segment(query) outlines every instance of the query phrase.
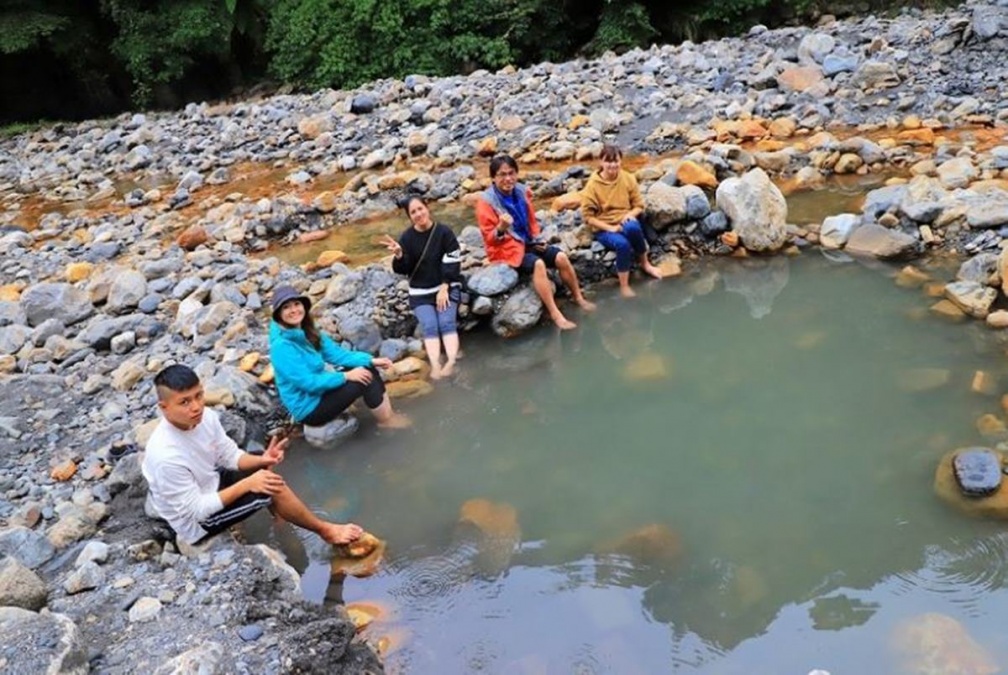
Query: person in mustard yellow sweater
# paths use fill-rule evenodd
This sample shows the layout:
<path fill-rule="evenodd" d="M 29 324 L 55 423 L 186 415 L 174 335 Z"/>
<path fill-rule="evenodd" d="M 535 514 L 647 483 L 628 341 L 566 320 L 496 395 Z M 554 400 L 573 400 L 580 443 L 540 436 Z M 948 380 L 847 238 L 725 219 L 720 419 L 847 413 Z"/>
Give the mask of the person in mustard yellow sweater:
<path fill-rule="evenodd" d="M 638 219 L 645 207 L 636 178 L 630 173 L 621 169 L 622 152 L 617 145 L 608 144 L 603 147 L 601 155 L 601 168 L 591 175 L 581 194 L 582 205 L 581 209 L 584 220 L 593 230 L 595 240 L 616 253 L 616 266 L 621 295 L 632 298 L 635 294 L 629 284 L 629 275 L 633 260 L 637 258 L 642 271 L 654 278 L 661 279 L 664 274 L 647 258 L 648 246 Z"/>

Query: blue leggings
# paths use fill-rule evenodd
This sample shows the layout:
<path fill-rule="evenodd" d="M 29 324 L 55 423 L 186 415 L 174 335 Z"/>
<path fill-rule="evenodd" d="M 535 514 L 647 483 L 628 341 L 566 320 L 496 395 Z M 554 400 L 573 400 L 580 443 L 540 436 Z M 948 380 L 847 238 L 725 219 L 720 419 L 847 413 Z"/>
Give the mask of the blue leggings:
<path fill-rule="evenodd" d="M 421 331 L 423 339 L 436 338 L 440 335 L 448 335 L 457 333 L 457 325 L 456 321 L 457 311 L 457 303 L 450 300 L 448 305 L 444 311 L 438 311 L 435 304 L 424 304 L 414 307 L 414 312 L 421 327 Z"/>
<path fill-rule="evenodd" d="M 610 250 L 614 250 L 616 254 L 616 266 L 617 272 L 628 272 L 631 268 L 634 257 L 639 257 L 649 250 L 639 220 L 632 219 L 623 224 L 623 232 L 612 232 L 606 231 L 596 232 L 594 236 L 597 241 Z"/>

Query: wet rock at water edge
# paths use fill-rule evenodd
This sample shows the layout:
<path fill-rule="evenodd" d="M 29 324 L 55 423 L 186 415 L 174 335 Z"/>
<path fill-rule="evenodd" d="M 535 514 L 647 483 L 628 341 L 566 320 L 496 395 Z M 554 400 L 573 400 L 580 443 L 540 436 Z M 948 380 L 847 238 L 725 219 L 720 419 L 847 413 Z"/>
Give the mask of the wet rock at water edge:
<path fill-rule="evenodd" d="M 1002 477 L 1002 468 L 998 456 L 991 450 L 984 448 L 970 448 L 957 452 L 953 459 L 953 466 L 954 474 L 961 490 L 966 496 L 981 497 L 990 495 L 999 488 Z"/>
<path fill-rule="evenodd" d="M 359 426 L 357 418 L 348 414 L 339 416 L 327 424 L 319 426 L 304 425 L 303 430 L 305 440 L 313 446 L 321 448 L 331 448 L 340 444 L 356 432 Z"/>

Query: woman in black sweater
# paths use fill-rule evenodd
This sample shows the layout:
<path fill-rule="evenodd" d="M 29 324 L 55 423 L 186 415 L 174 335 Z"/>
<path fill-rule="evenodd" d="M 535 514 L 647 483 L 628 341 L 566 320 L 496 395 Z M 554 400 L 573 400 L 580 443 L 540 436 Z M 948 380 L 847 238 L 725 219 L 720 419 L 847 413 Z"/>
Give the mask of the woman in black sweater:
<path fill-rule="evenodd" d="M 431 378 L 438 379 L 452 374 L 459 349 L 459 342 L 456 319 L 458 305 L 461 295 L 461 251 L 457 240 L 450 227 L 434 222 L 423 198 L 413 196 L 407 201 L 404 207 L 412 225 L 404 231 L 397 242 L 385 234 L 382 242 L 393 254 L 393 270 L 398 273 L 408 275 L 410 304 L 419 322 L 425 347 L 431 366 Z M 443 342 L 446 362 L 441 364 L 441 346 Z"/>

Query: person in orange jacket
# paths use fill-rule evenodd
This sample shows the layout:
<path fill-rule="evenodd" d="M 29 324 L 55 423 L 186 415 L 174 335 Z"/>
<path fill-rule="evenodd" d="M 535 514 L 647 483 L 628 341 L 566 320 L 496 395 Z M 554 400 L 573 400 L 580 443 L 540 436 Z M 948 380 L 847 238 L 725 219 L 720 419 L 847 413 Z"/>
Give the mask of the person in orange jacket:
<path fill-rule="evenodd" d="M 529 188 L 518 181 L 518 165 L 513 157 L 504 154 L 493 157 L 489 168 L 492 185 L 480 195 L 476 208 L 476 217 L 484 240 L 487 257 L 491 262 L 503 262 L 525 276 L 531 275 L 533 286 L 554 323 L 562 330 L 575 328 L 576 324 L 565 317 L 556 304 L 551 283 L 547 274 L 547 268 L 555 268 L 577 304 L 586 311 L 593 311 L 596 305 L 586 299 L 581 289 L 575 270 L 567 255 L 555 246 L 548 245 L 540 237 L 540 229 L 536 218 Z"/>

